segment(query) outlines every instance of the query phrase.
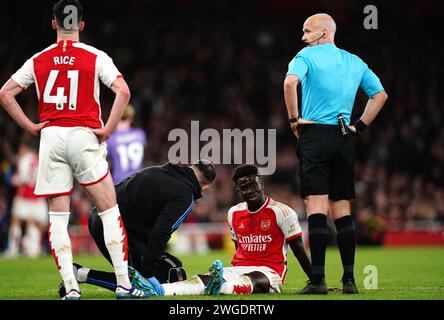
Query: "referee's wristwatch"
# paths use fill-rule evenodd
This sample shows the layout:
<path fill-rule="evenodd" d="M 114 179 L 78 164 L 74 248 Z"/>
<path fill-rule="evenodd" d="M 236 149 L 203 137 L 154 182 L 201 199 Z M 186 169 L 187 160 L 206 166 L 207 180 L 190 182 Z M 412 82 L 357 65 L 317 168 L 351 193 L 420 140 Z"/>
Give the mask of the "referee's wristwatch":
<path fill-rule="evenodd" d="M 290 119 L 289 120 L 290 123 L 294 123 L 298 121 L 299 118 L 300 120 L 301 116 L 298 116 Z"/>
<path fill-rule="evenodd" d="M 354 126 L 356 130 L 356 135 L 360 135 L 367 127 L 367 125 L 360 119 L 358 120 L 354 123 Z"/>

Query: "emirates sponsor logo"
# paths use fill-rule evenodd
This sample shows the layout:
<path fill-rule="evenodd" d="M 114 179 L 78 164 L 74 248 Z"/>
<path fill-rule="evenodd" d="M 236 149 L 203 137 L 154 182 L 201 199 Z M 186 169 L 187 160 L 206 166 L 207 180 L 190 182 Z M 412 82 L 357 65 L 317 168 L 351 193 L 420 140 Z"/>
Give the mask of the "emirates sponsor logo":
<path fill-rule="evenodd" d="M 248 235 L 244 235 L 246 236 L 238 235 L 238 242 L 240 245 L 243 251 L 254 252 L 261 252 L 266 250 L 267 246 L 268 243 L 272 242 L 272 236 L 270 235 L 255 235 L 252 234 Z"/>
<path fill-rule="evenodd" d="M 238 238 L 238 242 L 241 243 L 268 243 L 272 241 L 272 236 L 270 235 L 256 235 L 250 234 L 250 235 L 243 236 L 245 235 L 239 235 Z"/>
<path fill-rule="evenodd" d="M 271 224 L 271 221 L 269 220 L 262 220 L 261 223 L 261 229 L 264 231 L 268 230 Z"/>

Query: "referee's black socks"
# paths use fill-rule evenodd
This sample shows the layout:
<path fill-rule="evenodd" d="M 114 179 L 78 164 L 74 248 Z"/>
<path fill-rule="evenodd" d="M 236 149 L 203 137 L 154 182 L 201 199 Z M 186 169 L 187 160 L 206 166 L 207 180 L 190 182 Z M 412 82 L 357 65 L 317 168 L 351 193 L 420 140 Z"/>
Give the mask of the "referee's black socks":
<path fill-rule="evenodd" d="M 352 219 L 353 218 L 349 215 L 336 219 L 334 222 L 336 227 L 337 233 L 337 242 L 340 253 L 344 271 L 342 281 L 344 284 L 348 279 L 352 279 L 354 282 L 354 267 L 355 251 L 356 243 L 355 232 Z"/>
<path fill-rule="evenodd" d="M 316 214 L 311 214 L 308 218 L 309 241 L 312 265 L 312 276 L 310 280 L 315 285 L 320 284 L 325 276 L 325 264 L 326 248 L 328 243 L 329 235 L 327 224 L 327 218 L 326 214 L 318 213 L 314 213 Z"/>

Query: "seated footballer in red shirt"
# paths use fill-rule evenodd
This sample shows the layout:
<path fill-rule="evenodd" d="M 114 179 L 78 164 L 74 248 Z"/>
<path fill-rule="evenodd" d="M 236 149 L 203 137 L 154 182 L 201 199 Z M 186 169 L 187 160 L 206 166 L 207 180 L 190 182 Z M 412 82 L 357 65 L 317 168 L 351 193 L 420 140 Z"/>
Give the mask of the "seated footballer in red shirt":
<path fill-rule="evenodd" d="M 262 181 L 258 174 L 258 168 L 253 165 L 241 165 L 235 169 L 233 176 L 237 191 L 245 201 L 230 208 L 228 212 L 228 220 L 231 232 L 231 236 L 235 244 L 236 251 L 229 267 L 224 267 L 219 259 L 212 264 L 209 273 L 196 275 L 188 280 L 162 284 L 164 291 L 160 295 L 203 295 L 269 293 L 282 293 L 287 267 L 286 253 L 290 247 L 307 276 L 311 276 L 311 262 L 305 251 L 301 228 L 295 211 L 286 205 L 276 201 L 265 195 Z M 140 289 L 148 290 L 149 283 L 139 275 L 136 280 Z"/>

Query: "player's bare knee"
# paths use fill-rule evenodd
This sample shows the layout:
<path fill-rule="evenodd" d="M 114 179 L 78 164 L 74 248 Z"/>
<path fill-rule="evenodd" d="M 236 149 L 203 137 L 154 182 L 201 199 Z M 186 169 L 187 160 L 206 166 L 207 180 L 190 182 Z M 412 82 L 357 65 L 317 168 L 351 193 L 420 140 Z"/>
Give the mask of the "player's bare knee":
<path fill-rule="evenodd" d="M 85 189 L 88 193 L 92 201 L 95 205 L 98 211 L 98 212 L 102 212 L 114 207 L 117 204 L 115 190 L 111 180 L 106 179 L 98 183 L 90 186 L 85 186 Z"/>
<path fill-rule="evenodd" d="M 53 197 L 49 198 L 49 211 L 52 212 L 69 212 L 70 210 L 70 196 L 56 196 L 58 197 Z"/>

